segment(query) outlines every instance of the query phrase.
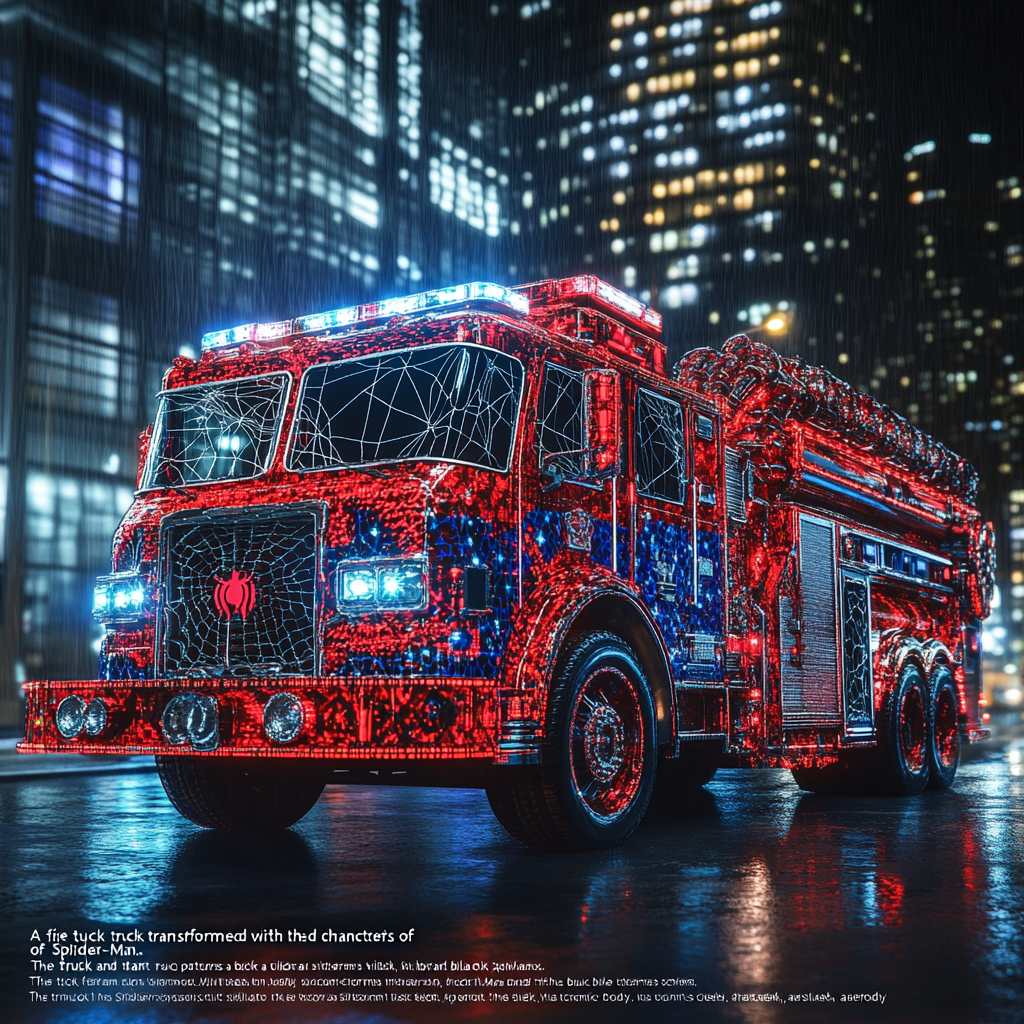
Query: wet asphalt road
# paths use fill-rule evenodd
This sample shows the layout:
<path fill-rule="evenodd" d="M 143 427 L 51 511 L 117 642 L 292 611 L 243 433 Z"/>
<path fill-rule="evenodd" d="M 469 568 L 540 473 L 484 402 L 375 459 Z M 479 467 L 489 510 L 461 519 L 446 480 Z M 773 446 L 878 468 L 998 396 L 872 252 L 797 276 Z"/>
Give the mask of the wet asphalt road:
<path fill-rule="evenodd" d="M 627 844 L 609 853 L 543 856 L 520 848 L 495 822 L 482 792 L 334 786 L 294 829 L 267 843 L 199 830 L 176 816 L 153 774 L 53 778 L 0 783 L 0 918 L 3 924 L 0 976 L 4 1021 L 342 1021 L 365 1024 L 410 1020 L 647 1020 L 1011 1022 L 1024 1019 L 1024 739 L 973 749 L 953 791 L 906 800 L 824 798 L 800 793 L 785 771 L 723 771 L 685 814 L 646 822 Z M 416 931 L 412 943 L 358 949 L 359 956 L 412 961 L 523 961 L 541 964 L 545 977 L 586 979 L 622 977 L 693 980 L 688 993 L 804 994 L 880 993 L 885 1004 L 666 1003 L 562 1005 L 488 1004 L 435 1010 L 417 1005 L 254 1006 L 206 1009 L 28 1003 L 29 938 L 33 929 L 123 926 L 165 930 L 241 928 Z M 284 943 L 224 950 L 146 946 L 145 960 L 246 956 L 258 960 L 353 959 L 356 953 Z"/>

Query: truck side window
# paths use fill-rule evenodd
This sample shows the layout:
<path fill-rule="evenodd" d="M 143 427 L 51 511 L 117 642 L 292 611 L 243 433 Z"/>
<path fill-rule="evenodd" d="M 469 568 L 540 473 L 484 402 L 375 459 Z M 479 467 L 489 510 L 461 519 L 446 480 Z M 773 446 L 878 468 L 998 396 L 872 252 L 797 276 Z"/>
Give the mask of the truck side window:
<path fill-rule="evenodd" d="M 583 374 L 549 362 L 545 365 L 537 416 L 537 441 L 539 465 L 542 470 L 554 468 L 564 477 L 572 479 L 582 477 L 584 440 L 583 419 Z M 544 456 L 556 453 L 574 453 L 557 455 L 545 461 Z"/>
<path fill-rule="evenodd" d="M 682 409 L 679 403 L 640 389 L 636 399 L 635 460 L 636 468 L 636 484 L 639 491 L 648 496 L 678 503 L 685 501 L 686 459 Z"/>

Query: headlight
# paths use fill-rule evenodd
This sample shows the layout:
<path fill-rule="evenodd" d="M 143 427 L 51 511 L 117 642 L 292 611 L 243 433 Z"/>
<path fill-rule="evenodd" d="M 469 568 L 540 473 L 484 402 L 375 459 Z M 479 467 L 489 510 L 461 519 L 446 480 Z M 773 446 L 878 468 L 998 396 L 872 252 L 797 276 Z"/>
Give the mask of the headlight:
<path fill-rule="evenodd" d="M 130 573 L 117 573 L 98 578 L 94 592 L 93 615 L 101 621 L 135 620 L 145 612 L 146 592 L 143 581 L 135 572 Z"/>
<path fill-rule="evenodd" d="M 355 610 L 420 608 L 424 606 L 427 592 L 424 564 L 421 560 L 385 559 L 374 564 L 348 568 L 342 567 L 340 571 L 340 603 L 343 608 Z"/>
<path fill-rule="evenodd" d="M 378 579 L 378 599 L 381 604 L 398 607 L 418 607 L 423 603 L 424 583 L 422 571 L 419 563 L 398 563 L 379 570 Z"/>
<path fill-rule="evenodd" d="M 269 739 L 278 743 L 287 743 L 294 739 L 300 732 L 303 722 L 303 712 L 301 700 L 295 694 L 283 692 L 274 694 L 267 702 L 264 708 L 264 730 Z"/>
<path fill-rule="evenodd" d="M 94 697 L 85 708 L 84 717 L 84 726 L 86 733 L 90 736 L 98 736 L 106 728 L 108 721 L 108 713 L 106 704 L 102 698 Z"/>
<path fill-rule="evenodd" d="M 360 569 L 344 571 L 342 575 L 342 598 L 345 603 L 373 602 L 376 597 L 376 575 L 373 570 Z"/>
<path fill-rule="evenodd" d="M 213 750 L 219 745 L 218 722 L 218 705 L 216 699 L 210 696 L 188 692 L 175 696 L 166 706 L 160 724 L 168 744 L 179 746 L 189 743 L 197 750 Z"/>
<path fill-rule="evenodd" d="M 79 695 L 70 695 L 60 702 L 56 714 L 56 723 L 58 731 L 66 739 L 73 739 L 80 734 L 85 724 L 85 703 Z"/>

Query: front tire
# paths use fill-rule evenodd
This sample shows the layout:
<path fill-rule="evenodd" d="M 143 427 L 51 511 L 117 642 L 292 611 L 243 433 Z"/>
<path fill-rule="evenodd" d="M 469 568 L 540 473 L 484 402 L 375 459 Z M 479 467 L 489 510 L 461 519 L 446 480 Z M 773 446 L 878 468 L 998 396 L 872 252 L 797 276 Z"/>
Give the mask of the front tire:
<path fill-rule="evenodd" d="M 305 815 L 314 805 L 325 787 L 326 775 L 323 768 L 315 762 L 297 759 L 232 758 L 158 755 L 156 761 L 161 782 L 170 801 L 182 815 L 201 827 L 257 832 L 277 831 L 289 827 Z"/>
<path fill-rule="evenodd" d="M 487 792 L 492 809 L 503 826 L 518 840 L 533 847 L 554 850 L 602 849 L 623 841 L 635 830 L 645 812 L 654 784 L 657 755 L 654 707 L 648 683 L 636 656 L 620 639 L 609 633 L 595 632 L 581 636 L 554 679 L 548 705 L 546 737 L 541 765 L 499 770 Z"/>
<path fill-rule="evenodd" d="M 929 786 L 936 789 L 947 789 L 952 785 L 959 765 L 961 750 L 961 737 L 959 723 L 959 696 L 952 674 L 947 666 L 939 665 L 932 674 L 928 742 Z"/>

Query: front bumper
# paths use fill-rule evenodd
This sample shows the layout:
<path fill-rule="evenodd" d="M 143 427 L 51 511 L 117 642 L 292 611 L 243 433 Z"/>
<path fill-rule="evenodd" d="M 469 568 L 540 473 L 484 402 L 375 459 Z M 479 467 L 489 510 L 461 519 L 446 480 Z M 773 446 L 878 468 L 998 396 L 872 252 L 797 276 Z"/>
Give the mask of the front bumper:
<path fill-rule="evenodd" d="M 208 756 L 260 756 L 374 760 L 498 758 L 498 689 L 493 681 L 440 678 L 432 679 L 342 679 L 326 677 L 212 678 L 157 680 L 38 682 L 27 683 L 26 739 L 16 748 L 22 753 L 193 754 Z M 217 708 L 216 740 L 212 748 L 169 744 L 161 724 L 168 703 L 183 692 L 213 698 Z M 106 726 L 94 736 L 84 731 L 69 740 L 58 731 L 55 714 L 62 701 L 75 694 L 87 705 L 97 697 L 106 705 Z M 302 703 L 302 726 L 293 741 L 272 743 L 264 729 L 264 710 L 270 698 L 279 693 L 294 694 Z"/>

